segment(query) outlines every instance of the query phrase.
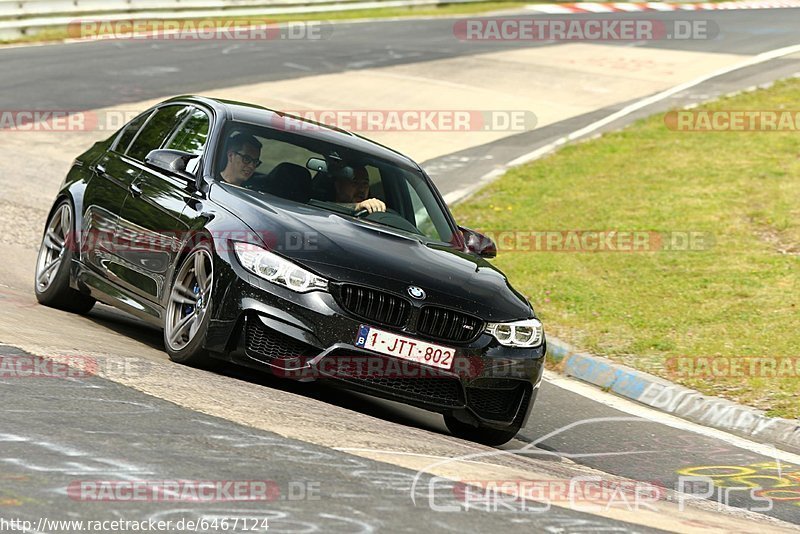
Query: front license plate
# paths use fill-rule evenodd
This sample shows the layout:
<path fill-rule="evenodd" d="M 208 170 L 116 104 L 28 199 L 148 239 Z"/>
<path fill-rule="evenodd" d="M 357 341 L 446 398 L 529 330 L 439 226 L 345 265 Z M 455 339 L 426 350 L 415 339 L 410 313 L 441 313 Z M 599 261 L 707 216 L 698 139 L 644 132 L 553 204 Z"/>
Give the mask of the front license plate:
<path fill-rule="evenodd" d="M 417 340 L 388 332 L 364 325 L 360 325 L 355 345 L 384 354 L 419 363 L 448 370 L 452 367 L 455 354 L 454 349 Z"/>

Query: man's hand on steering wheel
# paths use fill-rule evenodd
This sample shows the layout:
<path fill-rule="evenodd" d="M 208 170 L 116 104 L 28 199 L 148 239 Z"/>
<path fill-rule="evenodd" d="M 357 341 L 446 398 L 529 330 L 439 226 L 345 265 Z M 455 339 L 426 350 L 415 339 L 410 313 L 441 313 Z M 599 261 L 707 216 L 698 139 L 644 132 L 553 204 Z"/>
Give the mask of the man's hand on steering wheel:
<path fill-rule="evenodd" d="M 371 198 L 360 202 L 355 205 L 356 212 L 364 210 L 369 214 L 377 212 L 386 212 L 386 206 L 384 202 L 375 198 Z"/>

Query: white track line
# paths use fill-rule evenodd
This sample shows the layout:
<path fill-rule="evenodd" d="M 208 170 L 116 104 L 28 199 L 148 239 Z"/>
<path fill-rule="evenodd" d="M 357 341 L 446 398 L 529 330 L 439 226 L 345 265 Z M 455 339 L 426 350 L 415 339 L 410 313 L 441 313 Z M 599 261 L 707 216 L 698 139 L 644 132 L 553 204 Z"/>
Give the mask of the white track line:
<path fill-rule="evenodd" d="M 599 391 L 597 387 L 549 371 L 545 371 L 544 379 L 552 385 L 580 395 L 594 401 L 637 417 L 673 428 L 687 431 L 721 441 L 741 449 L 796 465 L 800 465 L 800 455 L 777 449 L 773 446 L 759 443 L 718 430 L 685 420 L 679 417 L 656 410 L 649 407 L 616 395 Z"/>
<path fill-rule="evenodd" d="M 502 169 L 496 169 L 480 178 L 477 183 L 444 195 L 444 199 L 449 205 L 462 200 L 493 179 L 501 175 L 510 168 L 518 166 L 535 160 L 565 144 L 594 132 L 641 109 L 719 76 L 744 68 L 796 53 L 800 53 L 800 44 L 763 52 L 740 63 L 719 69 L 707 74 L 637 101 L 605 117 L 567 135 L 555 141 L 514 159 L 506 164 Z"/>

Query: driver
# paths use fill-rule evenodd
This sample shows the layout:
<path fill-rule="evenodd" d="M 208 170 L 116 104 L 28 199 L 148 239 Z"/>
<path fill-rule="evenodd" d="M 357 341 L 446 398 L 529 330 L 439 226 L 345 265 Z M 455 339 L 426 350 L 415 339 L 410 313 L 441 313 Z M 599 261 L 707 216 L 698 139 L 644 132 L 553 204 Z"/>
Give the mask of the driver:
<path fill-rule="evenodd" d="M 384 202 L 376 198 L 367 198 L 369 194 L 369 175 L 367 170 L 364 166 L 354 167 L 353 178 L 348 178 L 347 176 L 339 175 L 335 178 L 334 184 L 335 192 L 335 202 L 345 204 L 352 208 L 357 212 L 361 210 L 366 210 L 370 213 L 381 212 L 386 212 L 386 206 Z"/>
<path fill-rule="evenodd" d="M 226 166 L 219 174 L 224 181 L 238 186 L 251 188 L 255 185 L 251 179 L 253 178 L 256 168 L 261 164 L 260 157 L 262 145 L 254 136 L 242 133 L 238 133 L 229 140 L 226 150 Z"/>

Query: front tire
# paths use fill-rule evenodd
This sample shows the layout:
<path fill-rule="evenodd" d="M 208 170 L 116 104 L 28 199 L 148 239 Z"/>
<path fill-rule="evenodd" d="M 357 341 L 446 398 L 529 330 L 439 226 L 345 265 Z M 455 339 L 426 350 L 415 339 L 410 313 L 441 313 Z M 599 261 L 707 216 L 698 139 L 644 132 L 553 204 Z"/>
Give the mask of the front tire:
<path fill-rule="evenodd" d="M 445 423 L 449 431 L 456 437 L 490 446 L 497 446 L 505 444 L 516 436 L 520 429 L 520 426 L 514 426 L 508 429 L 502 430 L 481 426 L 475 427 L 460 421 L 450 415 L 444 415 Z"/>
<path fill-rule="evenodd" d="M 182 364 L 208 368 L 213 362 L 205 348 L 205 344 L 212 306 L 211 298 L 215 277 L 212 246 L 207 242 L 201 242 L 185 256 L 177 270 L 171 286 L 165 315 L 164 340 L 167 353 L 172 361 Z"/>
<path fill-rule="evenodd" d="M 74 236 L 73 228 L 75 219 L 71 203 L 67 200 L 63 200 L 57 205 L 47 223 L 37 259 L 34 289 L 38 302 L 46 306 L 81 314 L 89 313 L 96 301 L 92 298 L 70 287 L 70 269 L 78 243 Z"/>

